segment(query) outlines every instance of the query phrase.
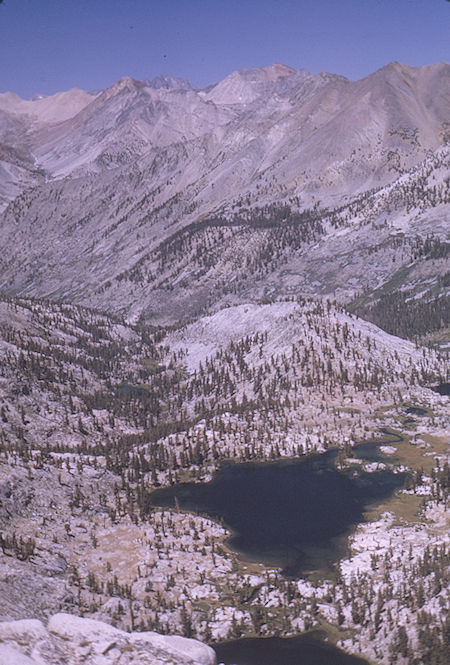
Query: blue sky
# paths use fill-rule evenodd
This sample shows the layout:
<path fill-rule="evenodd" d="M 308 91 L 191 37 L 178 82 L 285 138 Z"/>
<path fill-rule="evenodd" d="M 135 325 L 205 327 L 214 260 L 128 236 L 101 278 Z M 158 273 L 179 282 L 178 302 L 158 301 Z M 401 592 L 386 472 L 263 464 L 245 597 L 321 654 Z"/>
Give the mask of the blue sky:
<path fill-rule="evenodd" d="M 199 87 L 222 79 L 233 70 L 281 62 L 296 68 L 305 68 L 312 72 L 327 71 L 358 79 L 394 60 L 417 66 L 449 59 L 450 3 L 446 0 L 168 0 L 162 2 L 155 0 L 4 0 L 0 4 L 0 92 L 13 90 L 25 98 L 37 93 L 49 94 L 76 86 L 89 90 L 105 88 L 124 75 L 140 79 L 166 74 L 186 78 Z"/>

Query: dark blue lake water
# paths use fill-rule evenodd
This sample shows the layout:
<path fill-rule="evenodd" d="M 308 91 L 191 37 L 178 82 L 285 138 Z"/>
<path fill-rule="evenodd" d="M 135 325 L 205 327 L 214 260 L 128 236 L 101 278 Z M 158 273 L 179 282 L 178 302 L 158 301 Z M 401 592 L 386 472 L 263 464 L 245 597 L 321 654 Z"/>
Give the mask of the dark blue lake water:
<path fill-rule="evenodd" d="M 271 566 L 279 566 L 286 575 L 303 575 L 314 570 L 329 570 L 346 552 L 347 537 L 354 525 L 362 521 L 368 508 L 385 499 L 404 484 L 404 476 L 387 470 L 365 473 L 359 468 L 340 471 L 335 467 L 336 451 L 299 459 L 279 461 L 272 463 L 225 464 L 214 476 L 211 482 L 202 484 L 187 483 L 155 491 L 150 496 L 150 503 L 156 506 L 174 508 L 177 502 L 181 509 L 206 515 L 221 520 L 233 533 L 228 544 L 246 559 L 259 561 Z M 355 456 L 373 460 L 379 458 L 377 447 L 372 444 L 363 444 L 355 449 Z"/>
<path fill-rule="evenodd" d="M 290 638 L 246 638 L 212 645 L 217 655 L 217 662 L 227 665 L 367 665 L 367 661 L 361 658 L 347 654 L 333 646 L 319 640 L 315 635 L 309 634 Z"/>

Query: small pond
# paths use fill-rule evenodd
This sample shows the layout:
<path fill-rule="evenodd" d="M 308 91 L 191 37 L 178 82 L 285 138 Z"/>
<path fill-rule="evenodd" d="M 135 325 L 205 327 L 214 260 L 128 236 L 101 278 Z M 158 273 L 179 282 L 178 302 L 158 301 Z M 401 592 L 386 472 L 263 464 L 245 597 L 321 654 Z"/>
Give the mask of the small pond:
<path fill-rule="evenodd" d="M 433 390 L 441 395 L 448 396 L 450 396 L 450 383 L 442 383 L 437 386 L 436 386 L 431 389 Z"/>
<path fill-rule="evenodd" d="M 367 661 L 359 657 L 348 654 L 325 642 L 321 641 L 316 633 L 312 633 L 290 638 L 245 638 L 212 645 L 217 655 L 217 662 L 226 665 L 367 665 Z"/>

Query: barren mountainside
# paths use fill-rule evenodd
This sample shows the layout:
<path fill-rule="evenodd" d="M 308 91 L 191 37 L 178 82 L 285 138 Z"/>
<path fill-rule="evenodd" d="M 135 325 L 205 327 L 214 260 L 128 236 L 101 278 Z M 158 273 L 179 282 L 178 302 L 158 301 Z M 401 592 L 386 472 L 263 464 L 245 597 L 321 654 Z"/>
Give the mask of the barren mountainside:
<path fill-rule="evenodd" d="M 0 220 L 3 250 L 0 259 L 0 290 L 6 295 L 37 296 L 80 303 L 155 322 L 169 322 L 203 313 L 214 307 L 255 299 L 302 293 L 325 295 L 347 302 L 363 295 L 364 305 L 402 289 L 429 300 L 444 295 L 448 253 L 448 110 L 450 102 L 449 65 L 444 63 L 418 68 L 393 63 L 356 83 L 339 76 L 296 71 L 282 65 L 236 72 L 204 92 L 178 82 L 140 82 L 126 77 L 96 96 L 74 90 L 34 101 L 24 101 L 9 93 L 0 96 L 4 207 Z"/>

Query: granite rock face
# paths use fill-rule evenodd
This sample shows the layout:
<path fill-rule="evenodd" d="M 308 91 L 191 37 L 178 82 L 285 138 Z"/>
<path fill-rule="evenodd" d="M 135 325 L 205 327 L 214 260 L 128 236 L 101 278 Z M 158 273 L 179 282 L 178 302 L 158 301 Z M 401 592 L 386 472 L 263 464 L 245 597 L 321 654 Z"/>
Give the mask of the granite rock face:
<path fill-rule="evenodd" d="M 152 632 L 127 633 L 102 622 L 61 613 L 51 617 L 46 627 L 41 621 L 33 619 L 0 623 L 0 665 L 59 665 L 63 662 L 67 665 L 111 665 L 116 663 L 122 665 L 201 665 L 215 665 L 216 659 L 213 649 L 195 640 L 177 636 L 167 636 Z"/>

